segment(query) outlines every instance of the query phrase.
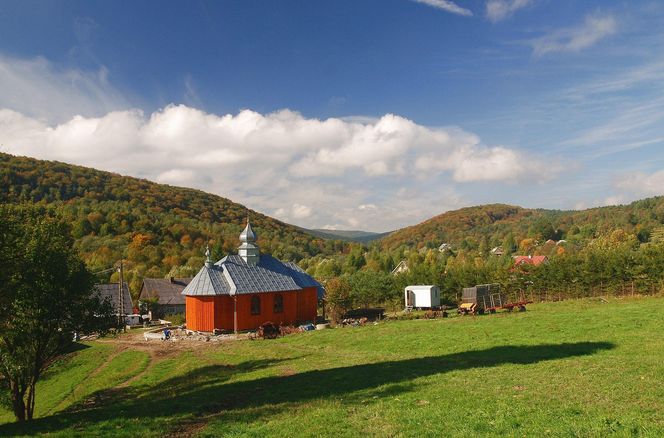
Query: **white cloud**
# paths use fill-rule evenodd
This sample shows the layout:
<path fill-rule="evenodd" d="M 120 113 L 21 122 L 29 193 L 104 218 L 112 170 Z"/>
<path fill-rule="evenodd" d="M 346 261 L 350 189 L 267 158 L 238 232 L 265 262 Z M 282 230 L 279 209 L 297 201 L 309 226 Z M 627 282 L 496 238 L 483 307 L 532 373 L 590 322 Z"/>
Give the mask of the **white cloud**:
<path fill-rule="evenodd" d="M 664 170 L 660 170 L 649 174 L 642 172 L 635 172 L 621 176 L 615 183 L 615 186 L 620 189 L 628 191 L 638 196 L 660 195 L 664 195 Z"/>
<path fill-rule="evenodd" d="M 0 108 L 9 108 L 36 118 L 51 121 L 61 122 L 79 114 L 100 116 L 110 111 L 128 107 L 127 101 L 108 81 L 108 71 L 103 66 L 97 71 L 88 72 L 56 68 L 44 58 L 20 59 L 0 55 Z"/>
<path fill-rule="evenodd" d="M 614 195 L 608 197 L 604 200 L 603 205 L 608 206 L 614 206 L 623 204 L 625 201 L 625 199 L 623 195 Z"/>
<path fill-rule="evenodd" d="M 459 148 L 447 157 L 438 157 L 434 154 L 427 154 L 419 156 L 416 161 L 416 168 L 423 171 L 438 170 L 451 170 L 455 181 L 460 182 L 495 181 L 508 181 L 531 180 L 537 182 L 543 182 L 549 180 L 562 171 L 562 167 L 559 163 L 553 162 L 547 163 L 516 150 L 510 149 L 500 146 L 490 148 L 473 145 Z"/>
<path fill-rule="evenodd" d="M 428 127 L 392 113 L 377 117 L 354 116 L 343 118 L 314 119 L 287 109 L 265 114 L 246 109 L 235 114 L 216 115 L 185 105 L 171 105 L 148 114 L 138 109 L 126 109 L 130 105 L 109 82 L 107 71 L 89 72 L 56 68 L 44 59 L 19 60 L 0 56 L 0 151 L 84 165 L 174 185 L 193 187 L 224 196 L 258 210 L 272 213 L 283 220 L 311 228 L 333 223 L 336 228 L 360 228 L 383 231 L 418 222 L 448 209 L 466 205 L 471 201 L 457 193 L 458 183 L 481 182 L 545 181 L 560 170 L 546 166 L 542 160 L 513 148 L 484 145 L 477 135 L 456 128 Z M 185 77 L 192 99 L 196 97 L 192 79 Z"/>
<path fill-rule="evenodd" d="M 617 29 L 617 23 L 614 17 L 610 15 L 591 15 L 586 17 L 583 23 L 577 26 L 553 31 L 543 36 L 530 41 L 535 55 L 540 56 L 550 53 L 559 52 L 577 52 L 592 46 L 604 38 L 615 33 Z"/>
<path fill-rule="evenodd" d="M 473 14 L 471 10 L 461 7 L 452 1 L 448 0 L 413 0 L 414 2 L 425 4 L 429 6 L 455 14 L 465 16 L 472 16 Z"/>
<path fill-rule="evenodd" d="M 518 10 L 523 8 L 532 3 L 532 0 L 488 0 L 486 4 L 486 15 L 487 19 L 493 22 L 501 21 L 510 17 Z"/>
<path fill-rule="evenodd" d="M 309 207 L 305 205 L 295 203 L 292 207 L 291 214 L 293 218 L 298 219 L 302 219 L 310 217 L 312 214 L 312 209 Z"/>
<path fill-rule="evenodd" d="M 76 116 L 62 123 L 47 123 L 12 110 L 0 110 L 0 144 L 5 152 L 75 163 L 177 185 L 194 187 L 222 195 L 265 212 L 272 212 L 282 219 L 307 226 L 335 223 L 355 227 L 366 225 L 372 229 L 386 230 L 423 219 L 460 204 L 461 200 L 447 184 L 451 180 L 459 182 L 508 182 L 520 180 L 543 181 L 552 177 L 560 170 L 520 151 L 502 146 L 490 147 L 483 145 L 477 136 L 459 129 L 426 127 L 400 116 L 389 114 L 362 122 L 332 118 L 324 120 L 306 118 L 287 109 L 265 115 L 246 109 L 237 114 L 215 115 L 183 105 L 171 105 L 149 115 L 137 110 L 115 111 L 100 117 Z"/>

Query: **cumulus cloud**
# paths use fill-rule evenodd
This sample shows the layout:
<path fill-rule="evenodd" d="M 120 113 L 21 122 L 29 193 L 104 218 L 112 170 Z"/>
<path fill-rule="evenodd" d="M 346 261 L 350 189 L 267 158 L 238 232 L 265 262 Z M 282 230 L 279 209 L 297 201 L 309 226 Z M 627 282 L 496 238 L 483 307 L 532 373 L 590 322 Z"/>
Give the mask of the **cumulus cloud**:
<path fill-rule="evenodd" d="M 425 127 L 398 115 L 388 114 L 376 119 L 312 119 L 288 109 L 266 114 L 244 109 L 236 114 L 216 115 L 183 105 L 171 105 L 148 115 L 139 110 L 112 111 L 100 117 L 75 116 L 61 123 L 48 123 L 13 110 L 0 109 L 0 142 L 6 152 L 80 164 L 177 185 L 195 187 L 225 196 L 285 220 L 309 226 L 335 222 L 357 227 L 370 221 L 372 229 L 389 229 L 422 219 L 461 203 L 451 188 L 442 199 L 439 194 L 446 190 L 444 182 L 508 182 L 526 179 L 543 182 L 561 170 L 521 151 L 503 146 L 485 146 L 476 135 L 456 128 Z M 439 187 L 431 188 L 431 181 L 438 181 Z"/>
<path fill-rule="evenodd" d="M 362 228 L 381 232 L 418 222 L 431 216 L 472 202 L 458 192 L 465 182 L 507 183 L 520 180 L 544 181 L 553 177 L 560 169 L 522 151 L 505 146 L 484 144 L 477 135 L 452 127 L 427 127 L 393 113 L 377 117 L 355 116 L 341 118 L 315 119 L 287 109 L 264 114 L 249 110 L 219 115 L 193 108 L 197 97 L 192 77 L 185 78 L 189 105 L 170 105 L 150 113 L 134 108 L 109 82 L 107 70 L 83 71 L 58 68 L 42 58 L 23 60 L 0 56 L 0 151 L 78 164 L 180 186 L 193 187 L 221 195 L 286 221 L 309 227 L 333 224 L 335 228 Z"/>
<path fill-rule="evenodd" d="M 473 14 L 471 10 L 461 7 L 452 1 L 448 0 L 413 0 L 414 2 L 425 4 L 429 6 L 455 14 L 463 16 L 472 16 Z"/>
<path fill-rule="evenodd" d="M 604 199 L 603 205 L 608 206 L 614 206 L 623 204 L 625 201 L 625 199 L 623 195 L 614 195 L 608 197 Z"/>
<path fill-rule="evenodd" d="M 292 210 L 292 217 L 297 219 L 301 219 L 305 218 L 310 217 L 312 213 L 312 209 L 306 205 L 298 204 L 297 203 L 293 205 Z"/>
<path fill-rule="evenodd" d="M 516 150 L 506 148 L 501 146 L 491 147 L 479 147 L 471 144 L 456 149 L 447 157 L 440 157 L 435 154 L 425 154 L 418 157 L 415 163 L 416 169 L 426 171 L 432 170 L 451 171 L 456 182 L 494 181 L 515 181 L 528 179 L 540 182 L 546 181 L 551 179 L 563 169 L 559 163 L 547 163 Z"/>
<path fill-rule="evenodd" d="M 586 17 L 583 23 L 577 26 L 553 31 L 541 37 L 535 39 L 530 42 L 533 48 L 533 53 L 538 56 L 558 52 L 577 52 L 592 46 L 601 40 L 615 33 L 617 29 L 617 23 L 614 17 L 610 15 L 591 15 Z"/>
<path fill-rule="evenodd" d="M 652 173 L 636 172 L 623 175 L 616 180 L 615 183 L 616 188 L 628 191 L 638 196 L 660 195 L 664 195 L 664 170 L 660 170 Z"/>

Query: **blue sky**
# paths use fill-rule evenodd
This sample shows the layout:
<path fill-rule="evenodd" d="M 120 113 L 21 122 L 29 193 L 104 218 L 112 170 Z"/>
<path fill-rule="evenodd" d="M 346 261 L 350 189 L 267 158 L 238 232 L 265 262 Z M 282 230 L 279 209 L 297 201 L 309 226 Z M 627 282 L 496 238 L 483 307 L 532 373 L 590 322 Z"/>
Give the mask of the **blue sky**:
<path fill-rule="evenodd" d="M 654 1 L 460 0 L 250 1 L 195 2 L 0 1 L 0 151 L 43 158 L 55 159 L 213 192 L 289 222 L 308 227 L 356 228 L 383 231 L 413 224 L 450 209 L 491 202 L 566 209 L 621 203 L 662 193 L 664 185 L 664 4 Z"/>

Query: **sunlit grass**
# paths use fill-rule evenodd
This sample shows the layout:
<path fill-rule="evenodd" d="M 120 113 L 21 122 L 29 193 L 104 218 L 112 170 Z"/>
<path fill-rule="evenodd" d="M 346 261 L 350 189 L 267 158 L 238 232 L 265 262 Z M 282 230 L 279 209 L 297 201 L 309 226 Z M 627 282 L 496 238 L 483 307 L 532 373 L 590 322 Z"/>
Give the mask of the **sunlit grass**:
<path fill-rule="evenodd" d="M 10 424 L 0 425 L 0 435 L 48 432 L 59 436 L 82 435 L 161 436 L 171 434 L 214 436 L 348 436 L 369 435 L 392 436 L 474 436 L 479 435 L 544 436 L 664 435 L 664 314 L 657 309 L 664 304 L 662 298 L 639 298 L 609 301 L 585 300 L 533 305 L 528 312 L 430 320 L 397 321 L 359 327 L 309 332 L 269 341 L 237 341 L 151 359 L 142 351 L 113 352 L 112 344 L 93 343 L 61 363 L 39 387 L 38 413 L 41 418 L 25 428 Z M 131 376 L 137 376 L 127 387 L 117 387 Z M 11 421 L 11 416 L 4 412 L 1 421 Z M 84 403 L 92 398 L 98 401 L 90 407 Z M 110 358 L 101 369 L 98 364 Z"/>

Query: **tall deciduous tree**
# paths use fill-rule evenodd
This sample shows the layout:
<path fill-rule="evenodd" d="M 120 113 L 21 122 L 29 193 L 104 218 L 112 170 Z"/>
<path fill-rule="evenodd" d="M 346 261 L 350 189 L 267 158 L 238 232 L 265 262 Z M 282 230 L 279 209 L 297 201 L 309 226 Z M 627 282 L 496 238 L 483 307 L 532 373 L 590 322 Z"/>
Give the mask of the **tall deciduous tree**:
<path fill-rule="evenodd" d="M 75 249 L 70 226 L 46 210 L 32 207 L 0 206 L 0 322 L 0 372 L 3 377 L 1 385 L 18 421 L 32 420 L 34 414 L 36 390 L 36 384 L 46 368 L 72 344 L 73 333 L 78 332 L 104 331 L 113 324 L 112 310 L 109 302 L 101 302 L 93 291 L 93 279 Z"/>
<path fill-rule="evenodd" d="M 336 322 L 338 322 L 345 312 L 352 308 L 353 302 L 351 286 L 346 279 L 339 277 L 334 277 L 329 280 L 326 285 L 326 301 L 331 318 Z"/>

